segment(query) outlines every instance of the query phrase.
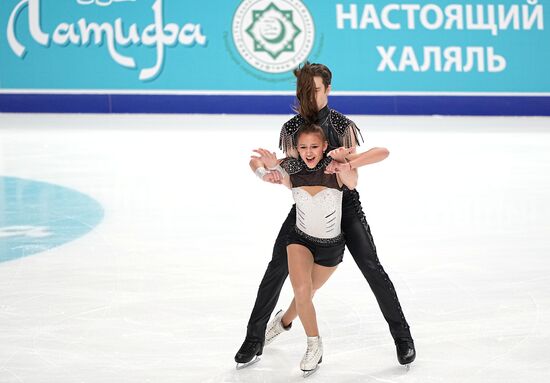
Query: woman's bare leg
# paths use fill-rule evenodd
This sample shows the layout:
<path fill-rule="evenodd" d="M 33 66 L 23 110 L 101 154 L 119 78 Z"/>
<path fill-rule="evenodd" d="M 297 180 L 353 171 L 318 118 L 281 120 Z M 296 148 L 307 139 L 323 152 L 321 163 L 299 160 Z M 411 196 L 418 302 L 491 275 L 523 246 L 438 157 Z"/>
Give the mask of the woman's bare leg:
<path fill-rule="evenodd" d="M 318 336 L 318 330 L 315 310 L 312 301 L 313 296 L 318 289 L 324 284 L 336 269 L 336 267 L 327 267 L 318 265 L 313 263 L 313 257 L 310 251 L 306 247 L 296 244 L 292 244 L 287 247 L 290 279 L 293 287 L 295 296 L 288 309 L 282 319 L 282 323 L 286 328 L 298 315 L 308 336 Z"/>
<path fill-rule="evenodd" d="M 315 264 L 313 265 L 312 276 L 313 287 L 312 292 L 312 298 L 314 297 L 316 292 L 322 287 L 332 274 L 335 271 L 336 267 L 328 267 Z M 288 327 L 298 316 L 295 303 L 295 298 L 293 298 L 291 302 L 282 319 L 282 323 L 284 327 Z"/>

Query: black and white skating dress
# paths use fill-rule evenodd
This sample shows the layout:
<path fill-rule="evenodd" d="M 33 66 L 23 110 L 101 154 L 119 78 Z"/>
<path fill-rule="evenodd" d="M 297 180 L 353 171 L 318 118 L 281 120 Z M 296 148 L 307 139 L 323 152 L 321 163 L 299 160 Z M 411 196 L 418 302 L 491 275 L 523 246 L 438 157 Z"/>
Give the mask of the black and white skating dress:
<path fill-rule="evenodd" d="M 312 252 L 315 263 L 325 266 L 332 267 L 342 262 L 345 245 L 341 227 L 343 189 L 338 183 L 337 174 L 324 174 L 326 167 L 331 161 L 331 157 L 324 157 L 315 168 L 309 169 L 302 159 L 287 158 L 280 164 L 290 176 L 293 196 L 296 204 L 296 226 L 289 236 L 288 244 L 299 244 L 305 246 Z M 313 195 L 304 188 L 308 186 L 324 186 L 320 191 Z"/>

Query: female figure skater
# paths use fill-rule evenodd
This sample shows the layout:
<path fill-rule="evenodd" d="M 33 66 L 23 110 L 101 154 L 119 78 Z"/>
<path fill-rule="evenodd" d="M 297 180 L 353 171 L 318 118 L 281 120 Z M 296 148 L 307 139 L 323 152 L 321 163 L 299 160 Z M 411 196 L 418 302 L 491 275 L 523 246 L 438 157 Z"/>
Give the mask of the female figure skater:
<path fill-rule="evenodd" d="M 296 224 L 289 233 L 287 243 L 287 254 L 289 274 L 294 293 L 294 297 L 285 315 L 291 321 L 299 316 L 307 336 L 307 349 L 299 365 L 305 377 L 315 372 L 322 361 L 323 351 L 322 340 L 319 334 L 315 310 L 312 301 L 313 295 L 328 279 L 342 260 L 345 247 L 345 243 L 341 228 L 343 185 L 352 190 L 357 184 L 357 171 L 354 165 L 364 165 L 384 160 L 389 154 L 385 148 L 375 148 L 360 154 L 350 154 L 347 162 L 332 167 L 333 172 L 327 172 L 327 166 L 333 159 L 325 154 L 329 144 L 321 127 L 306 123 L 296 133 L 298 158 L 289 157 L 279 161 L 274 154 L 264 149 L 253 150 L 260 156 L 251 156 L 254 167 L 275 170 L 281 175 L 280 183 L 291 189 L 296 203 Z M 266 344 L 283 331 L 281 321 L 282 315 L 280 311 L 270 324 L 266 338 Z M 344 149 L 348 155 L 350 151 L 344 148 L 330 152 L 338 158 Z"/>

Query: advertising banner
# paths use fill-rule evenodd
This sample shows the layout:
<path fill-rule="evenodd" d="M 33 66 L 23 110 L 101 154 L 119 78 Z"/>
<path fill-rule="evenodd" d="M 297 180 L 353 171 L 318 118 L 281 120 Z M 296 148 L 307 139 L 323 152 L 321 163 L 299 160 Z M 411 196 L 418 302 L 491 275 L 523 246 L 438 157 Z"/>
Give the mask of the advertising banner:
<path fill-rule="evenodd" d="M 359 105 L 357 112 L 377 113 L 377 105 L 392 104 L 393 111 L 399 113 L 399 102 L 429 103 L 437 114 L 439 101 L 443 109 L 456 107 L 465 109 L 471 101 L 484 98 L 488 114 L 499 114 L 499 109 L 520 105 L 519 114 L 545 114 L 550 94 L 550 49 L 549 14 L 545 0 L 514 0 L 436 1 L 429 3 L 416 1 L 282 0 L 211 0 L 206 2 L 178 0 L 2 0 L 0 9 L 0 112 L 40 100 L 46 106 L 45 94 L 60 97 L 87 95 L 102 104 L 104 97 L 118 96 L 119 105 L 124 104 L 122 97 L 159 96 L 158 103 L 165 105 L 176 104 L 170 96 L 185 96 L 188 104 L 207 96 L 215 102 L 233 97 L 235 109 L 211 111 L 239 112 L 239 100 L 248 103 L 261 97 L 283 97 L 286 111 L 295 86 L 292 70 L 305 61 L 325 63 L 333 72 L 332 95 L 345 97 L 346 105 Z M 367 109 L 359 108 L 366 96 L 371 101 Z"/>

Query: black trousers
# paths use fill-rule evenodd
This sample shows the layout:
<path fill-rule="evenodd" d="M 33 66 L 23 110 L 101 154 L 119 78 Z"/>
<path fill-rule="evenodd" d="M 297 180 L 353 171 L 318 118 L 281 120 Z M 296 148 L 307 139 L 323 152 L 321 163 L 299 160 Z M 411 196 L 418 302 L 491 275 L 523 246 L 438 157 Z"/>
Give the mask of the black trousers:
<path fill-rule="evenodd" d="M 367 222 L 361 206 L 358 191 L 344 188 L 342 211 L 342 229 L 348 249 L 367 281 L 376 298 L 383 315 L 387 322 L 391 333 L 394 339 L 411 337 L 410 330 L 403 313 L 393 284 L 380 263 L 376 252 L 376 248 Z M 255 341 L 264 341 L 267 323 L 278 301 L 282 287 L 288 275 L 288 267 L 286 246 L 288 233 L 294 228 L 296 213 L 294 204 L 280 230 L 273 249 L 273 254 L 258 290 L 256 301 L 247 326 L 247 339 Z"/>

